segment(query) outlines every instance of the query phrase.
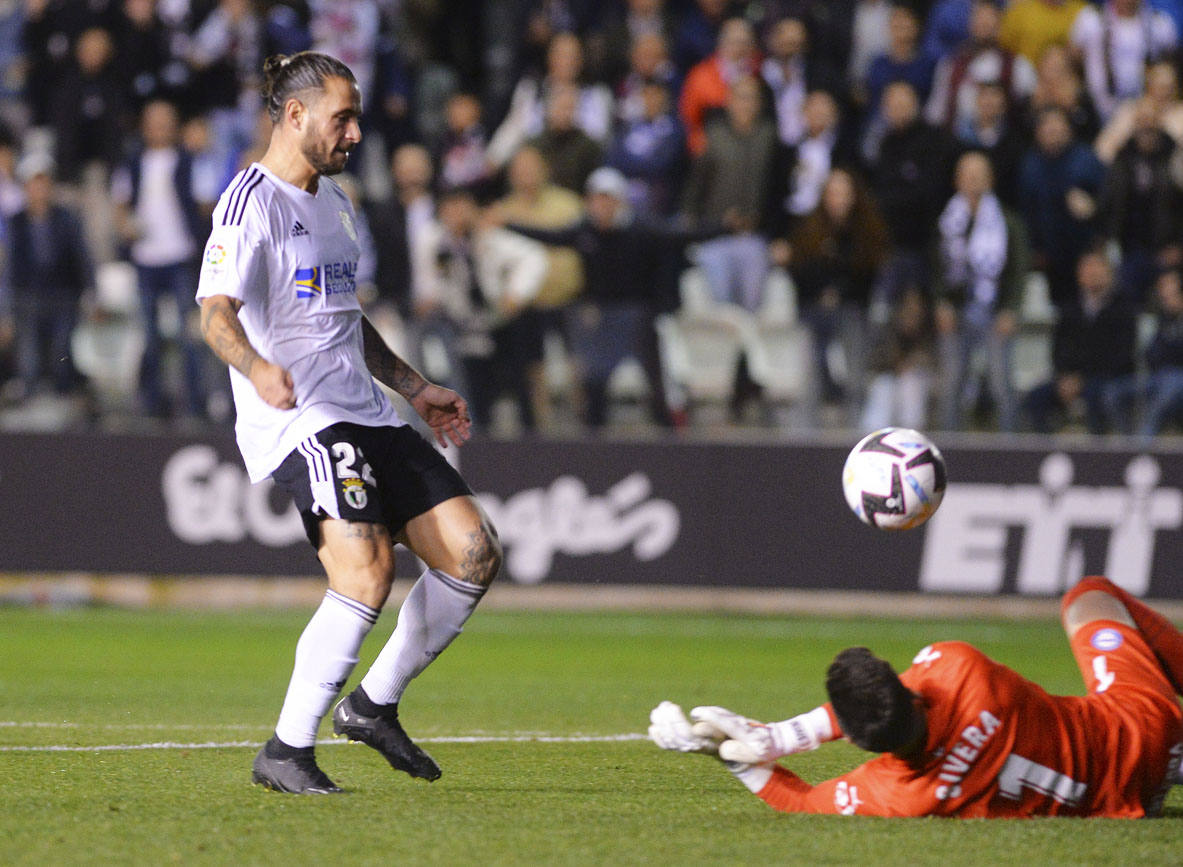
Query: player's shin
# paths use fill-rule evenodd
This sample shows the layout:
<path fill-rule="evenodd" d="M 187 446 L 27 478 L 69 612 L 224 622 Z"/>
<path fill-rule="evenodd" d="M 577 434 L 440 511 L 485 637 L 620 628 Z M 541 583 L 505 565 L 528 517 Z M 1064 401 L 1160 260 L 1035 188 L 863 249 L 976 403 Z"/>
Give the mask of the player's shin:
<path fill-rule="evenodd" d="M 320 722 L 357 663 L 361 644 L 378 617 L 378 611 L 329 589 L 321 604 L 305 628 L 297 644 L 292 676 L 276 728 L 276 734 L 282 742 L 292 747 L 309 747 L 314 745 Z"/>

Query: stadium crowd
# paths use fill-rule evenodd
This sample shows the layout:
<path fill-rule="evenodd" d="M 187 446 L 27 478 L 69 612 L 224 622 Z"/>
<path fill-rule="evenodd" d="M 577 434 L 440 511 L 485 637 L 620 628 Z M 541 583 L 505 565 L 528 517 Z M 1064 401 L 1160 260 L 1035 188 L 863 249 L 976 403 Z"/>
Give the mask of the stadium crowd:
<path fill-rule="evenodd" d="M 1066 428 L 1156 436 L 1183 423 L 1183 112 L 1179 95 L 1181 0 L 915 0 L 292 0 L 0 0 L 0 225 L 5 253 L 0 298 L 0 398 L 10 418 L 54 393 L 83 409 L 60 424 L 146 418 L 224 422 L 230 413 L 225 376 L 193 336 L 195 274 L 213 205 L 233 174 L 261 154 L 270 132 L 257 90 L 264 56 L 313 48 L 343 59 L 355 73 L 365 97 L 364 139 L 341 182 L 357 204 L 362 252 L 356 288 L 373 322 L 428 373 L 466 393 L 478 424 L 546 433 L 561 428 L 560 406 L 593 430 L 610 423 L 615 400 L 640 399 L 651 424 L 678 428 L 694 417 L 705 354 L 728 334 L 726 407 L 731 423 L 1056 431 Z M 115 401 L 117 368 L 131 371 L 130 401 Z M 786 394 L 791 413 L 772 411 Z"/>

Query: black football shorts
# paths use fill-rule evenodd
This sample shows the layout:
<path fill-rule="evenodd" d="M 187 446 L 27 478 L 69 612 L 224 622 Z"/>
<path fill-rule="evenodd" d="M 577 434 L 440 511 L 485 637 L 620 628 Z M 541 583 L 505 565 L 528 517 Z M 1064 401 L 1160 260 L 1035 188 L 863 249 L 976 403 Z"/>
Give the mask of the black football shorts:
<path fill-rule="evenodd" d="M 471 489 L 447 460 L 410 425 L 371 427 L 348 423 L 336 423 L 301 442 L 272 474 L 274 481 L 293 496 L 312 546 L 320 547 L 319 521 L 327 517 L 386 524 L 393 538 L 409 520 L 454 497 L 472 495 Z"/>

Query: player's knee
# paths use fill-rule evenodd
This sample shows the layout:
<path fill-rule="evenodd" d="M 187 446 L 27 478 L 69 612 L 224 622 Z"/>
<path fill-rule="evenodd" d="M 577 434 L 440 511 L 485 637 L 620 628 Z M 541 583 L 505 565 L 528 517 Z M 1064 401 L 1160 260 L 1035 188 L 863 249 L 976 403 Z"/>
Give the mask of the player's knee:
<path fill-rule="evenodd" d="M 1089 592 L 1101 592 L 1115 597 L 1119 595 L 1113 591 L 1115 586 L 1109 579 L 1102 576 L 1089 576 L 1083 578 L 1063 596 L 1061 604 L 1061 619 L 1065 617 L 1069 608 L 1083 594 Z"/>
<path fill-rule="evenodd" d="M 461 565 L 459 578 L 464 581 L 484 587 L 488 587 L 500 572 L 504 556 L 502 546 L 495 530 L 488 521 L 481 521 L 477 530 L 469 534 L 468 544 Z"/>
<path fill-rule="evenodd" d="M 1120 623 L 1137 629 L 1136 624 L 1120 598 L 1110 592 L 1103 586 L 1091 586 L 1083 589 L 1080 593 L 1075 595 L 1062 610 L 1062 624 L 1070 638 L 1081 628 L 1097 621 L 1106 621 Z"/>

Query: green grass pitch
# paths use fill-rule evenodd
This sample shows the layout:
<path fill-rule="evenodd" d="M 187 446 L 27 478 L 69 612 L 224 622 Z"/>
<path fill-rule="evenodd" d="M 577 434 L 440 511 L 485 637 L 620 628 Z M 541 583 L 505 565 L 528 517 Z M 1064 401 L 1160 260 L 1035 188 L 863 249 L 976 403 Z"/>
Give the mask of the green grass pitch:
<path fill-rule="evenodd" d="M 1079 692 L 1081 683 L 1061 632 L 1053 622 L 954 621 L 798 618 L 695 614 L 478 612 L 456 644 L 412 686 L 403 703 L 403 722 L 445 769 L 443 779 L 431 785 L 392 772 L 377 754 L 360 745 L 326 744 L 318 749 L 321 764 L 348 794 L 301 798 L 270 793 L 249 784 L 249 762 L 274 723 L 305 612 L 194 613 L 0 609 L 0 864 L 313 864 L 591 864 L 630 863 L 693 864 L 1162 864 L 1183 862 L 1183 790 L 1172 793 L 1164 820 L 1136 822 L 1107 820 L 963 821 L 791 816 L 776 814 L 750 795 L 710 758 L 663 753 L 641 738 L 650 707 L 666 697 L 684 704 L 717 703 L 763 718 L 784 718 L 822 701 L 821 672 L 837 649 L 864 643 L 902 668 L 923 644 L 944 638 L 965 638 L 1056 692 Z M 853 746 L 834 744 L 791 762 L 808 779 L 832 776 L 861 759 Z M 388 613 L 367 643 L 359 675 L 393 625 Z"/>

